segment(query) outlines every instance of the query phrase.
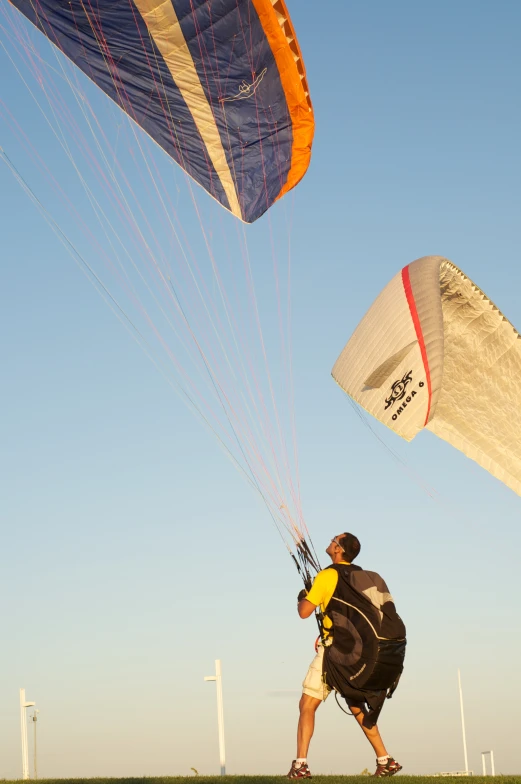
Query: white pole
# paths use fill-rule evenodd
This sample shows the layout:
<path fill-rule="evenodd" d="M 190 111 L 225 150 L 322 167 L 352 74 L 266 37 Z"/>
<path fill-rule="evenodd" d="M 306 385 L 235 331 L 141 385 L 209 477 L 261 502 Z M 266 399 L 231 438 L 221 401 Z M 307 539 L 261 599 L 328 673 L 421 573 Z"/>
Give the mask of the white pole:
<path fill-rule="evenodd" d="M 490 755 L 491 775 L 495 777 L 495 771 L 493 751 L 491 750 L 482 752 L 482 756 L 483 776 L 487 775 L 486 768 L 486 754 Z"/>
<path fill-rule="evenodd" d="M 37 715 L 39 712 L 35 707 L 34 713 L 32 717 L 33 723 L 34 736 L 33 749 L 33 759 L 34 779 L 37 780 L 38 778 L 37 763 Z"/>
<path fill-rule="evenodd" d="M 225 766 L 225 747 L 224 724 L 223 701 L 221 660 L 215 660 L 216 672 L 216 676 L 204 676 L 205 681 L 216 681 L 217 701 L 218 725 L 219 745 L 220 767 L 220 772 L 223 777 L 226 773 Z"/>
<path fill-rule="evenodd" d="M 22 756 L 22 779 L 25 780 L 29 779 L 28 741 L 27 734 L 26 712 L 26 708 L 36 705 L 34 702 L 27 702 L 25 698 L 25 689 L 20 687 L 20 699 L 21 721 L 21 734 Z"/>
<path fill-rule="evenodd" d="M 221 775 L 225 776 L 225 749 L 224 726 L 223 699 L 221 661 L 216 659 L 216 680 L 217 700 L 218 716 L 219 738 L 220 761 Z"/>
<path fill-rule="evenodd" d="M 463 701 L 460 670 L 458 668 L 458 678 L 460 701 L 461 719 L 462 727 L 463 745 L 464 751 L 465 771 L 468 775 L 468 762 L 467 749 L 466 736 L 464 714 Z"/>
<path fill-rule="evenodd" d="M 21 738 L 22 760 L 22 779 L 29 779 L 28 768 L 28 755 L 27 732 L 25 705 L 25 689 L 20 687 L 20 699 L 21 721 Z"/>

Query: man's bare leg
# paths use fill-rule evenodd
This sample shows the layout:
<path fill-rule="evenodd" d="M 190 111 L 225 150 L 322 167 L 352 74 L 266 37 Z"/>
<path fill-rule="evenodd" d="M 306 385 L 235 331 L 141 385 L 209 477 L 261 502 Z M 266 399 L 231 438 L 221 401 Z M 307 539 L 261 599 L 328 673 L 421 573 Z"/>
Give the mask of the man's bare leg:
<path fill-rule="evenodd" d="M 299 704 L 299 709 L 300 713 L 299 718 L 297 734 L 297 759 L 306 759 L 311 739 L 313 735 L 315 724 L 315 713 L 322 701 L 306 694 L 302 694 Z"/>
<path fill-rule="evenodd" d="M 349 706 L 351 711 L 374 750 L 377 757 L 383 757 L 388 755 L 376 724 L 372 728 L 367 728 L 363 723 L 364 717 L 365 715 L 363 710 L 356 706 Z"/>

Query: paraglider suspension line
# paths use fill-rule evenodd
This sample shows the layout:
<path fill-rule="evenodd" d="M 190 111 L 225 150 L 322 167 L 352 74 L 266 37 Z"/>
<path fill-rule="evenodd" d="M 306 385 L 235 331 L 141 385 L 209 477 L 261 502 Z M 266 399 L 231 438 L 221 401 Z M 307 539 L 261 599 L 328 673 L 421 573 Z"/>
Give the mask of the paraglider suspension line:
<path fill-rule="evenodd" d="M 352 716 L 354 715 L 352 712 L 348 711 L 345 710 L 340 703 L 338 699 L 338 694 L 336 690 L 335 691 L 335 699 L 338 706 L 346 715 Z"/>

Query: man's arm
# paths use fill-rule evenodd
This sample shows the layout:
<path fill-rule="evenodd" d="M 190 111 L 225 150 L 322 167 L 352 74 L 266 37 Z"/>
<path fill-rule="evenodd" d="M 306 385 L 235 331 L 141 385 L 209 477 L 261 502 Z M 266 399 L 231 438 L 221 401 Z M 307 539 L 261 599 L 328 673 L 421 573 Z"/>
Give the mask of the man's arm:
<path fill-rule="evenodd" d="M 303 597 L 298 603 L 298 613 L 300 618 L 304 619 L 309 617 L 315 612 L 316 606 L 307 599 Z"/>
<path fill-rule="evenodd" d="M 332 584 L 331 578 L 337 578 L 337 574 L 334 570 L 328 569 L 320 571 L 316 576 L 309 591 L 303 590 L 299 593 L 297 600 L 298 613 L 301 618 L 305 619 L 311 616 L 315 611 L 318 606 L 322 607 L 327 605 L 334 591 L 336 583 Z"/>
<path fill-rule="evenodd" d="M 302 618 L 308 618 L 314 611 L 316 607 L 314 604 L 307 599 L 307 591 L 303 588 L 299 593 L 297 599 L 298 604 L 297 605 L 299 616 Z"/>

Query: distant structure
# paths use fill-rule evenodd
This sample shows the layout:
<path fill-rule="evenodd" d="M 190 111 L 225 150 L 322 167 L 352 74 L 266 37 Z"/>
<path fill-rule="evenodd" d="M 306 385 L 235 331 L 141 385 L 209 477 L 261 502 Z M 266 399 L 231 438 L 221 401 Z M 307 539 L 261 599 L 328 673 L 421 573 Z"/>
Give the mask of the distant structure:
<path fill-rule="evenodd" d="M 460 669 L 457 670 L 458 681 L 460 709 L 462 733 L 463 747 L 465 770 L 462 771 L 442 772 L 434 774 L 434 777 L 449 777 L 472 776 L 474 775 L 473 771 L 469 770 L 468 765 L 468 760 L 466 736 L 465 721 L 464 715 L 463 698 Z"/>
<path fill-rule="evenodd" d="M 482 762 L 483 776 L 489 775 L 487 773 L 486 759 L 486 755 L 489 755 L 490 759 L 491 775 L 495 776 L 494 755 L 492 749 L 488 751 L 483 751 L 481 754 L 482 758 Z"/>
<path fill-rule="evenodd" d="M 25 696 L 25 688 L 20 688 L 20 699 L 21 721 L 21 739 L 22 761 L 22 780 L 29 780 L 29 761 L 28 748 L 27 723 L 26 708 L 35 706 L 35 702 L 27 702 Z"/>
<path fill-rule="evenodd" d="M 225 758 L 225 746 L 224 725 L 223 704 L 222 681 L 222 677 L 221 660 L 215 660 L 216 673 L 215 676 L 205 676 L 204 681 L 216 681 L 217 702 L 218 724 L 219 744 L 220 766 L 220 772 L 221 776 L 226 775 Z"/>
<path fill-rule="evenodd" d="M 39 710 L 35 707 L 33 713 L 31 717 L 33 722 L 33 764 L 34 780 L 38 779 L 37 753 L 37 723 Z"/>
<path fill-rule="evenodd" d="M 473 775 L 469 772 L 468 765 L 467 744 L 466 739 L 466 735 L 464 715 L 463 700 L 463 696 L 462 691 L 460 670 L 458 668 L 458 682 L 459 688 L 460 706 L 461 718 L 462 730 L 463 746 L 464 754 L 465 772 L 461 772 L 447 775 Z"/>

